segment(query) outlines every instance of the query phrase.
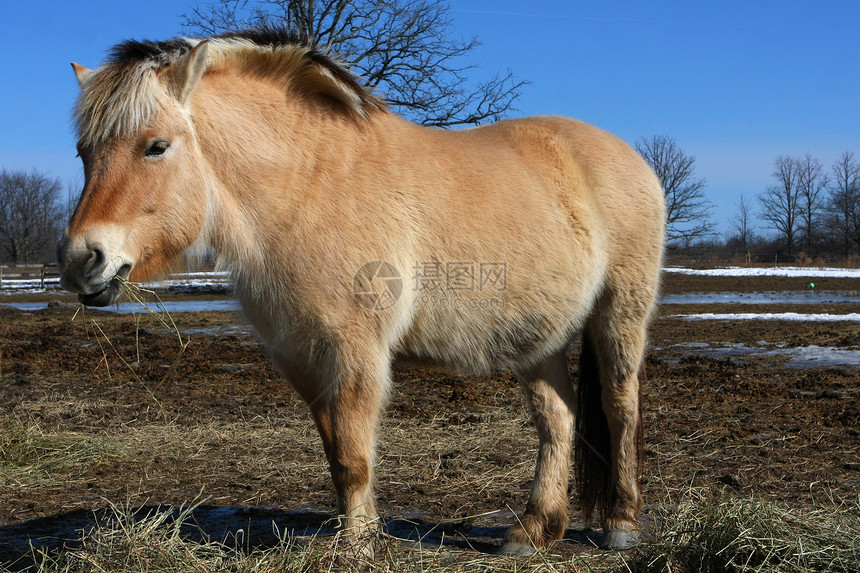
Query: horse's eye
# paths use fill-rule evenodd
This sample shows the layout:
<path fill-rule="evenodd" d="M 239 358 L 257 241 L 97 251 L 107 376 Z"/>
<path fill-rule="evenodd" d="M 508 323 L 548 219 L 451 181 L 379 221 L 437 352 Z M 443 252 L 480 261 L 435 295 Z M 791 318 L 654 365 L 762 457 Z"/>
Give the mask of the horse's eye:
<path fill-rule="evenodd" d="M 170 145 L 170 143 L 166 141 L 162 140 L 155 140 L 149 144 L 146 148 L 144 152 L 145 157 L 158 157 L 164 154 Z"/>

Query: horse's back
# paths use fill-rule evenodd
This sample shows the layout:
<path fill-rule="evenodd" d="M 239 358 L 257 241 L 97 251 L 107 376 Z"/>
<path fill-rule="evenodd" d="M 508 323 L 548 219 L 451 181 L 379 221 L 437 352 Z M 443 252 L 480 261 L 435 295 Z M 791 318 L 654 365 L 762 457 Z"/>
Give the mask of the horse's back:
<path fill-rule="evenodd" d="M 576 174 L 577 191 L 590 195 L 606 217 L 622 219 L 634 218 L 662 232 L 664 214 L 664 198 L 659 182 L 650 167 L 639 154 L 621 139 L 588 123 L 560 116 L 536 116 L 515 120 L 503 121 L 483 129 L 505 133 L 518 147 L 531 150 L 534 160 L 545 167 L 548 173 L 556 166 Z M 624 221 L 612 220 L 616 224 Z"/>
<path fill-rule="evenodd" d="M 666 213 L 664 193 L 652 169 L 638 153 L 621 139 L 588 123 L 560 116 L 536 116 L 505 121 L 463 132 L 460 137 L 467 138 L 470 148 L 481 149 L 491 167 L 495 184 L 511 194 L 500 193 L 521 219 L 533 216 L 549 203 L 566 217 L 565 232 L 583 249 L 596 249 L 594 262 L 603 257 L 608 266 L 629 265 L 631 258 L 638 259 L 639 272 L 653 274 L 658 273 L 661 262 Z M 544 220 L 537 235 L 538 240 L 550 231 Z M 493 149 L 497 150 L 498 157 L 493 157 Z"/>
<path fill-rule="evenodd" d="M 666 213 L 664 192 L 653 170 L 637 152 L 621 139 L 592 125 L 573 119 L 554 116 L 543 116 L 498 123 L 498 129 L 509 132 L 518 143 L 535 149 L 535 156 L 542 160 L 551 174 L 553 165 L 562 165 L 569 176 L 564 192 L 572 202 L 566 206 L 574 218 L 578 212 L 587 211 L 593 215 L 590 225 L 594 232 L 601 234 L 600 249 L 605 253 L 608 273 L 612 277 L 625 276 L 653 286 L 646 287 L 656 292 L 657 277 L 661 265 Z"/>

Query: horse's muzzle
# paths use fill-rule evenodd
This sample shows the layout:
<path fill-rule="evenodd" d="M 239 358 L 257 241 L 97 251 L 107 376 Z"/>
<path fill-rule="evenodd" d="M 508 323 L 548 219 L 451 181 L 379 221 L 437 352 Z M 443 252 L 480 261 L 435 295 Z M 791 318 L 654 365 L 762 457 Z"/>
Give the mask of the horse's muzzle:
<path fill-rule="evenodd" d="M 79 301 L 88 306 L 102 307 L 113 303 L 122 292 L 122 282 L 130 273 L 132 266 L 121 257 L 109 255 L 107 250 L 100 243 L 72 246 L 68 240 L 64 238 L 58 246 L 57 255 L 61 286 L 68 291 L 78 293 Z"/>

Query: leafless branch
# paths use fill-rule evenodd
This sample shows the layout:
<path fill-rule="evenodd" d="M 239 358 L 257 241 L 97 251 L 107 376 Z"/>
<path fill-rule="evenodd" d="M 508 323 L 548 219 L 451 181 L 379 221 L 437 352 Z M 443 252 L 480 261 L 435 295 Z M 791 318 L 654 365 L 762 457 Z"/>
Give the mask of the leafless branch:
<path fill-rule="evenodd" d="M 853 153 L 845 151 L 837 160 L 831 168 L 831 177 L 829 181 L 828 195 L 826 203 L 826 219 L 828 227 L 834 235 L 842 251 L 843 255 L 848 256 L 852 249 L 860 249 L 860 164 L 856 161 Z"/>
<path fill-rule="evenodd" d="M 772 176 L 777 180 L 777 184 L 769 186 L 759 197 L 759 201 L 762 208 L 760 215 L 775 230 L 783 237 L 788 253 L 792 253 L 795 243 L 797 230 L 799 185 L 799 173 L 797 161 L 790 157 L 780 155 L 775 161 L 775 166 Z"/>
<path fill-rule="evenodd" d="M 751 204 L 741 195 L 735 214 L 729 220 L 730 226 L 736 233 L 736 235 L 739 240 L 742 252 L 747 253 L 749 244 L 752 237 L 752 219 L 753 213 Z"/>
<path fill-rule="evenodd" d="M 823 208 L 824 193 L 829 183 L 828 176 L 819 160 L 808 154 L 802 158 L 796 159 L 798 174 L 798 201 L 799 219 L 804 236 L 803 241 L 805 250 L 808 255 L 812 254 L 819 231 L 818 227 L 821 223 L 821 216 Z"/>
<path fill-rule="evenodd" d="M 215 3 L 196 7 L 184 16 L 183 28 L 190 33 L 209 35 L 251 26 L 268 25 L 285 26 L 312 40 L 318 47 L 333 53 L 364 80 L 366 86 L 382 94 L 394 109 L 413 121 L 426 125 L 447 127 L 498 120 L 515 109 L 514 104 L 526 82 L 516 79 L 510 71 L 485 81 L 471 81 L 470 76 L 477 68 L 465 59 L 479 43 L 476 39 L 453 39 L 449 5 L 441 0 L 263 0 L 253 3 L 246 0 L 220 0 Z"/>
<path fill-rule="evenodd" d="M 62 215 L 58 200 L 61 184 L 58 179 L 52 179 L 38 172 L 8 171 L 4 169 L 0 173 L 0 259 L 11 262 L 37 262 L 52 259 L 55 244 L 58 237 L 59 223 Z"/>
<path fill-rule="evenodd" d="M 694 239 L 700 239 L 712 234 L 714 230 L 714 224 L 710 217 L 711 203 L 705 198 L 704 189 L 707 184 L 705 180 L 695 178 L 695 157 L 685 154 L 677 145 L 673 138 L 665 135 L 656 135 L 648 139 L 643 138 L 635 143 L 635 148 L 655 171 L 663 189 L 667 205 L 667 238 L 671 241 L 681 241 L 688 242 Z"/>

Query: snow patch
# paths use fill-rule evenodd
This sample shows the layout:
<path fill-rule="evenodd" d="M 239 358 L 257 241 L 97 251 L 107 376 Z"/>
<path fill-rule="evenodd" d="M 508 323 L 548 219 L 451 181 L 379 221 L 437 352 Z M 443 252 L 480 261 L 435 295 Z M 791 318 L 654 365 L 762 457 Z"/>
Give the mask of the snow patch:
<path fill-rule="evenodd" d="M 680 267 L 665 267 L 664 272 L 690 275 L 709 276 L 744 277 L 758 277 L 763 276 L 767 277 L 812 278 L 860 278 L 860 269 L 828 268 L 784 267 L 756 268 L 730 267 L 711 269 L 692 269 Z"/>
<path fill-rule="evenodd" d="M 756 320 L 791 321 L 794 322 L 860 322 L 860 313 L 836 314 L 829 314 L 825 313 L 815 314 L 808 314 L 789 312 L 784 313 L 714 313 L 680 314 L 667 316 L 666 318 L 675 318 L 689 321 L 706 320 L 718 320 L 733 321 Z"/>
<path fill-rule="evenodd" d="M 825 367 L 840 367 L 854 369 L 860 369 L 860 350 L 856 347 L 824 347 L 816 345 L 811 345 L 803 347 L 789 347 L 784 343 L 770 343 L 760 340 L 757 347 L 750 347 L 740 343 L 714 343 L 694 342 L 674 344 L 664 348 L 655 348 L 664 351 L 680 350 L 685 355 L 701 354 L 713 358 L 729 358 L 742 360 L 747 358 L 770 359 L 788 359 L 781 364 L 786 367 L 803 369 Z"/>

